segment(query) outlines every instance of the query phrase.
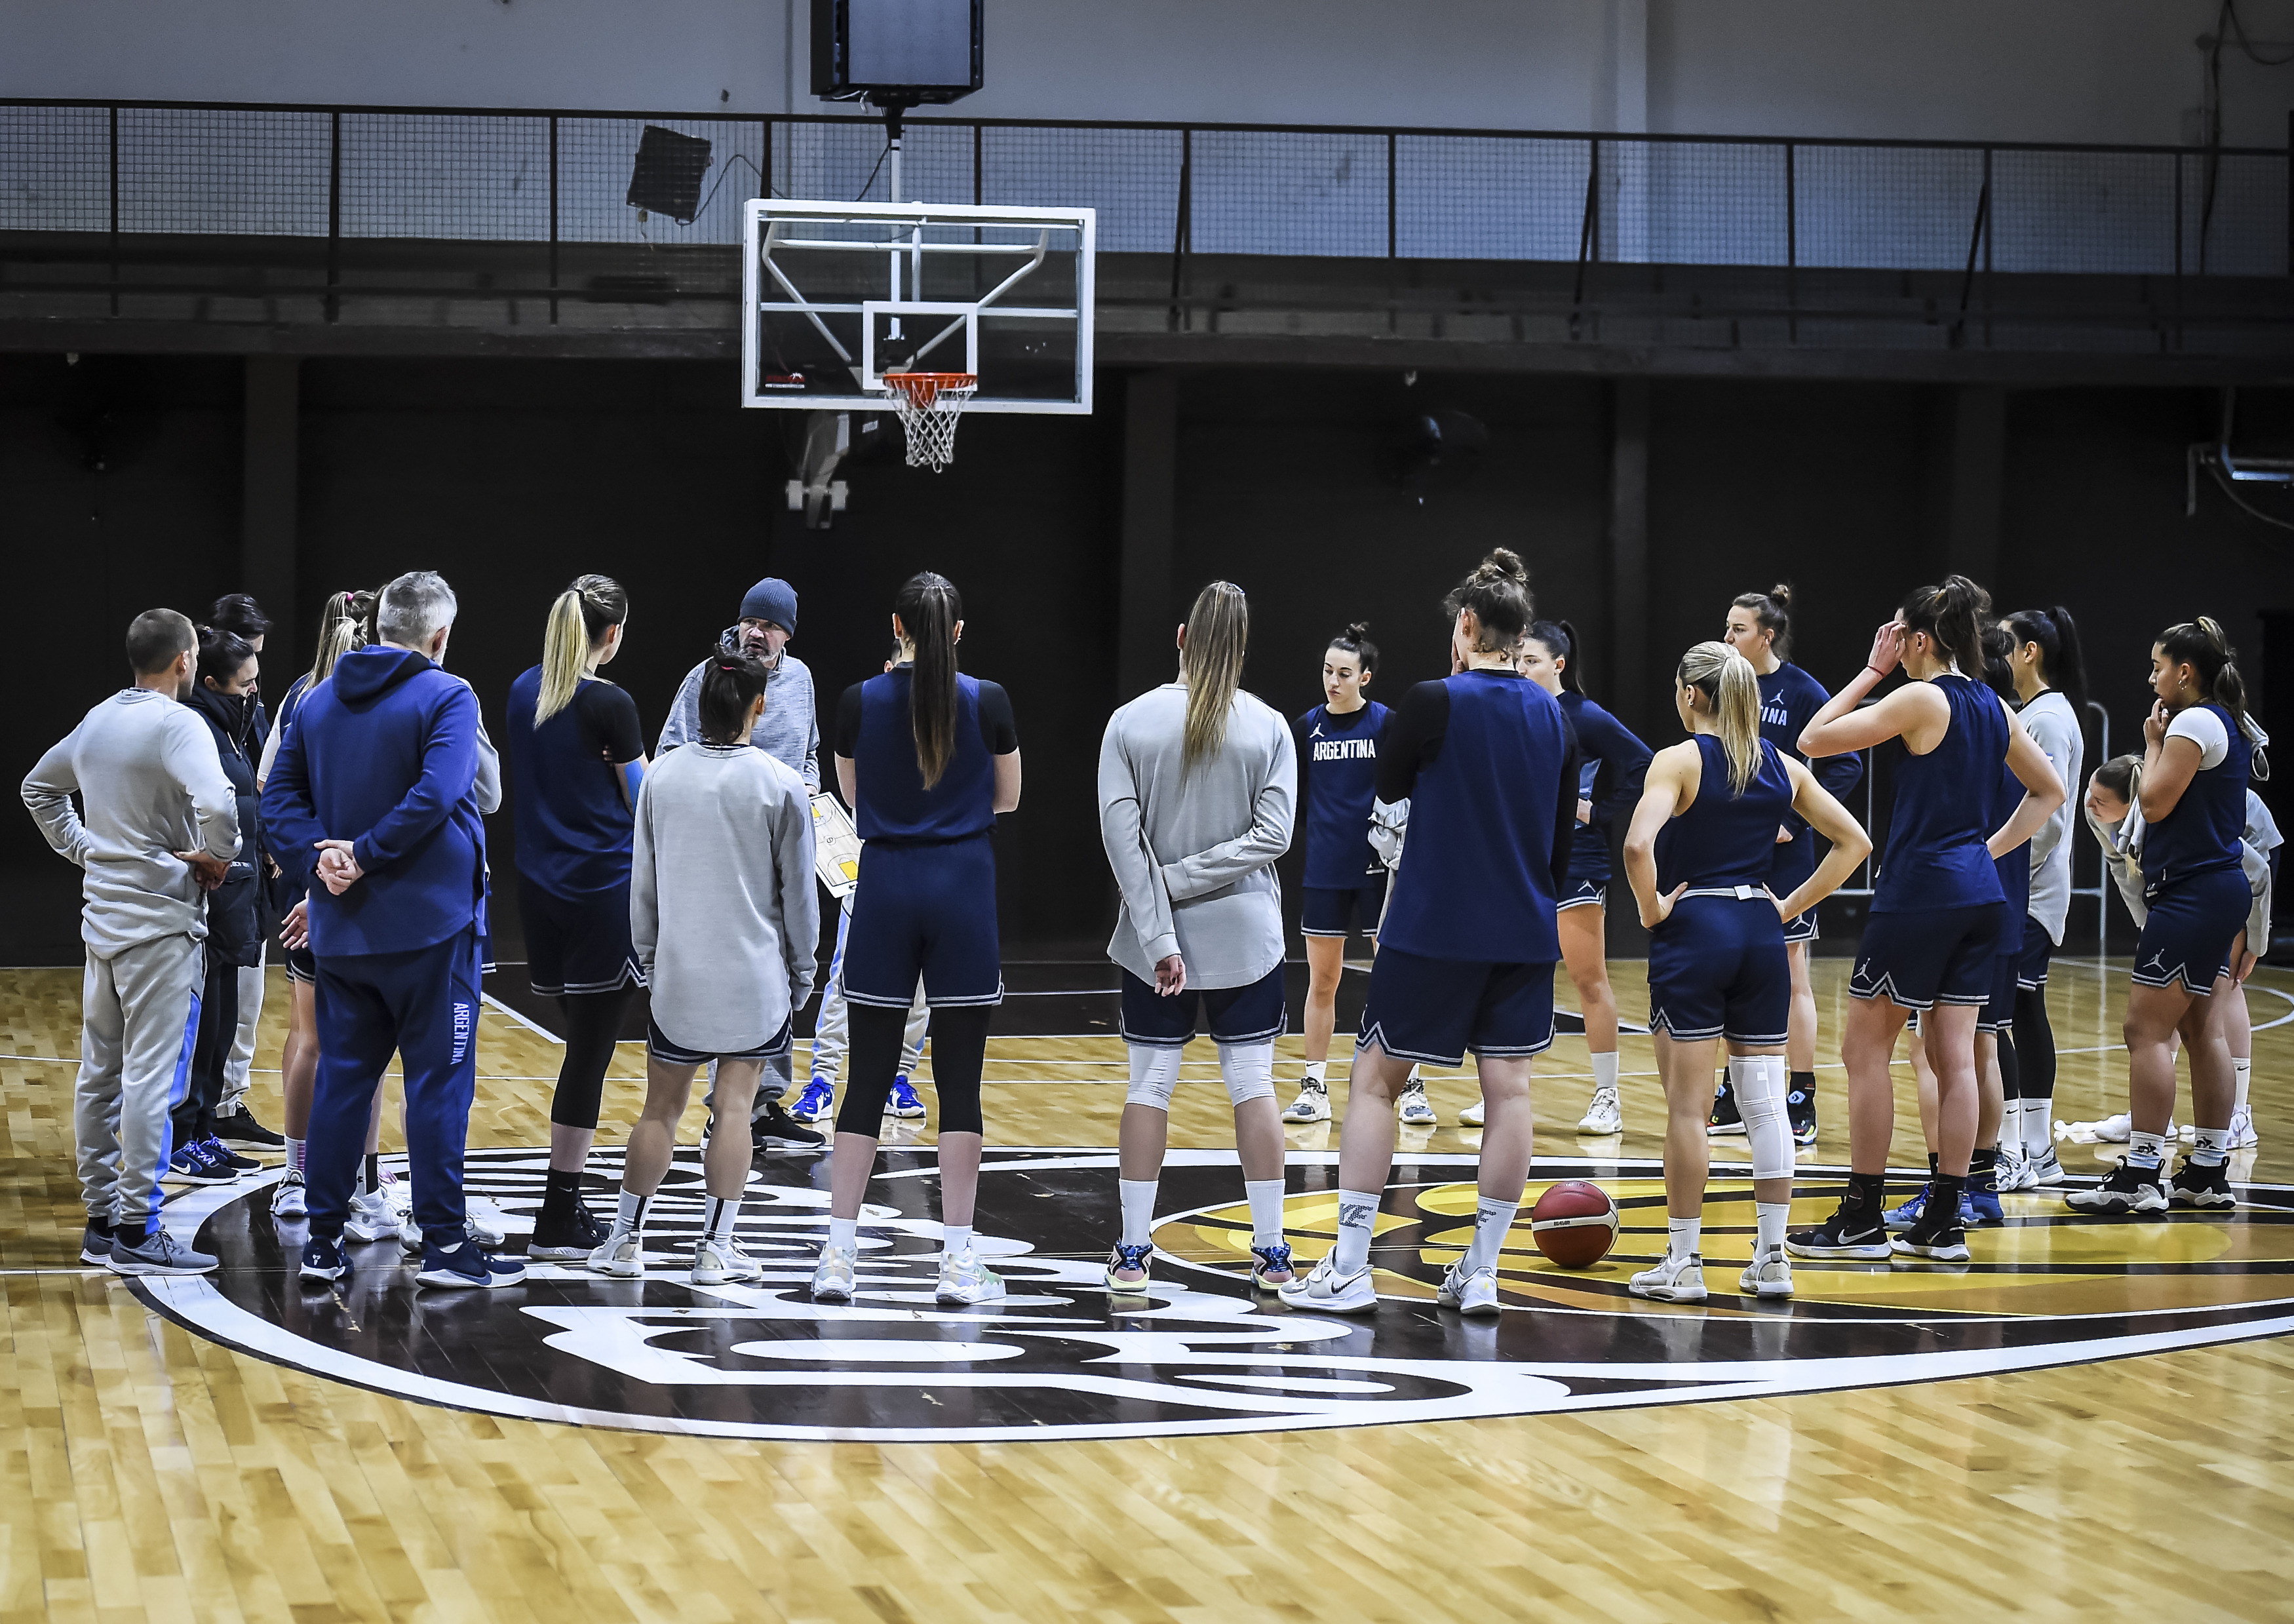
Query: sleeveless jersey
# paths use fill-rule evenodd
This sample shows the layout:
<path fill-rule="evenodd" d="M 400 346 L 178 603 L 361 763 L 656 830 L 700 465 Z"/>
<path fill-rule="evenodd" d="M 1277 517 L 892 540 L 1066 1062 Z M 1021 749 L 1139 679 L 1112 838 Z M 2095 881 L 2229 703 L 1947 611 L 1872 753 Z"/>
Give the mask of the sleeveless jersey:
<path fill-rule="evenodd" d="M 2021 954 L 2032 882 L 2028 840 L 1996 860 L 1995 866 L 2011 913 L 2001 942 L 2002 954 Z M 1991 832 L 1996 832 L 2012 817 L 2025 798 L 2025 787 L 2004 761 L 1998 771 L 1998 783 L 1990 810 Z"/>
<path fill-rule="evenodd" d="M 1739 795 L 1731 785 L 1727 751 L 1718 736 L 1707 734 L 1695 737 L 1702 762 L 1698 794 L 1687 809 L 1667 821 L 1656 838 L 1657 889 L 1665 894 L 1685 882 L 1694 889 L 1767 884 L 1777 830 L 1790 810 L 1793 800 L 1792 784 L 1777 749 L 1765 739 L 1760 741 L 1760 769 Z"/>
<path fill-rule="evenodd" d="M 1334 718 L 1322 704 L 1299 716 L 1294 727 L 1306 803 L 1304 885 L 1312 889 L 1352 889 L 1362 887 L 1367 876 L 1382 872 L 1368 843 L 1369 819 L 1375 795 L 1379 741 L 1388 707 L 1368 701 L 1355 711 Z"/>
<path fill-rule="evenodd" d="M 2225 759 L 2214 767 L 2198 770 L 2170 814 L 2147 826 L 2141 852 L 2146 896 L 2154 896 L 2174 882 L 2205 872 L 2241 867 L 2241 849 L 2247 813 L 2246 802 L 2253 748 L 2237 722 L 2225 707 L 2209 703 L 2204 707 L 2217 716 L 2226 731 L 2228 744 Z"/>
<path fill-rule="evenodd" d="M 994 827 L 994 759 L 981 735 L 978 681 L 959 673 L 953 757 L 937 784 L 926 791 L 917 760 L 911 719 L 912 667 L 901 666 L 862 683 L 861 721 L 855 759 L 856 830 L 863 840 L 917 843 L 956 840 L 988 832 Z"/>
<path fill-rule="evenodd" d="M 1984 844 L 1997 824 L 1989 822 L 2001 762 L 2006 754 L 2008 721 L 2004 707 L 1989 689 L 1957 674 L 1947 673 L 1932 680 L 1948 702 L 1950 718 L 1945 737 L 1925 756 L 1905 751 L 1898 765 L 1885 854 L 1872 906 L 1874 914 L 1924 912 L 1997 903 L 2005 899 L 1997 867 Z"/>
<path fill-rule="evenodd" d="M 1558 702 L 1541 686 L 1509 672 L 1471 670 L 1445 678 L 1451 710 L 1435 762 L 1420 771 L 1412 792 L 1407 836 L 1379 942 L 1423 957 L 1483 962 L 1551 963 L 1559 959 L 1552 865 L 1555 811 L 1572 751 L 1571 735 Z"/>

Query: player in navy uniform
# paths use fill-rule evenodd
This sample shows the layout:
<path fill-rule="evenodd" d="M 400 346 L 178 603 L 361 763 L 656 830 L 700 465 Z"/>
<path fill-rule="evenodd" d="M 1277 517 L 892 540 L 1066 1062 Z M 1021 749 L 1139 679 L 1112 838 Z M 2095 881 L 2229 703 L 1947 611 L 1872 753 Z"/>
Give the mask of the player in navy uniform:
<path fill-rule="evenodd" d="M 1749 592 L 1732 600 L 1722 639 L 1747 659 L 1760 677 L 1762 737 L 1813 770 L 1821 786 L 1844 804 L 1862 776 L 1863 761 L 1856 751 L 1812 760 L 1800 748 L 1801 733 L 1831 697 L 1822 685 L 1799 666 L 1790 663 L 1792 588 L 1781 583 L 1767 592 Z M 1793 990 L 1788 1048 L 1787 1113 L 1796 1144 L 1812 1147 L 1817 1136 L 1815 1073 L 1818 1027 L 1817 1004 L 1809 971 L 1809 953 L 1818 934 L 1817 914 L 1812 909 L 1786 925 Z M 1789 895 L 1816 870 L 1815 842 L 1796 814 L 1779 826 L 1769 884 L 1778 895 Z M 1726 1135 L 1745 1132 L 1734 1093 L 1724 1079 L 1708 1115 L 1708 1132 Z"/>
<path fill-rule="evenodd" d="M 1439 1287 L 1438 1303 L 1472 1313 L 1499 1312 L 1494 1266 L 1522 1195 L 1533 1144 L 1529 1083 L 1532 1058 L 1552 1043 L 1552 976 L 1560 951 L 1555 923 L 1556 895 L 1566 881 L 1578 796 L 1576 754 L 1567 721 L 1552 695 L 1521 677 L 1514 663 L 1533 617 L 1525 569 L 1516 554 L 1497 548 L 1449 597 L 1453 675 L 1414 686 L 1389 718 L 1380 745 L 1375 837 L 1389 849 L 1408 824 L 1372 975 L 1353 1070 L 1353 1088 L 1375 1105 L 1389 1106 L 1415 1061 L 1456 1067 L 1468 1050 L 1476 1054 L 1486 1111 L 1474 1239 Z M 1376 1306 L 1368 1255 L 1373 1221 L 1390 1168 L 1396 1129 L 1387 1109 L 1349 1109 L 1341 1137 L 1338 1242 L 1307 1278 L 1282 1288 L 1281 1300 L 1291 1308 L 1355 1313 Z"/>
<path fill-rule="evenodd" d="M 1691 738 L 1656 755 L 1625 839 L 1626 873 L 1649 938 L 1650 1019 L 1669 1106 L 1665 1162 L 1669 1221 L 1666 1257 L 1628 1282 L 1631 1293 L 1668 1302 L 1704 1301 L 1700 1221 L 1711 1153 L 1703 1119 L 1716 1040 L 1727 1040 L 1730 1075 L 1747 1124 L 1756 1201 L 1756 1240 L 1738 1289 L 1764 1298 L 1792 1295 L 1792 1272 L 1784 1247 L 1795 1155 L 1785 1108 L 1785 1036 L 1791 991 L 1783 926 L 1839 887 L 1869 853 L 1869 838 L 1805 767 L 1760 736 L 1761 691 L 1753 666 L 1724 644 L 1707 641 L 1688 651 L 1675 674 L 1675 707 Z M 1769 887 L 1777 827 L 1794 814 L 1833 842 L 1822 866 L 1801 886 L 1780 898 Z"/>
<path fill-rule="evenodd" d="M 2228 1209 L 2235 1205 L 2225 1169 L 2237 1083 L 2224 1026 L 2234 979 L 2232 955 L 2251 902 L 2241 851 L 2249 776 L 2267 777 L 2267 759 L 2256 752 L 2267 738 L 2246 714 L 2244 681 L 2220 624 L 2203 618 L 2168 628 L 2153 646 L 2152 686 L 2158 698 L 2144 727 L 2145 751 L 2135 790 L 2143 819 L 2140 855 L 2148 911 L 2136 949 L 2124 1032 L 2129 1053 L 2130 1136 L 2127 1156 L 2098 1188 L 2067 1194 L 2066 1203 L 2078 1211 L 2142 1214 L 2177 1206 Z M 2176 1035 L 2190 1054 L 2195 1145 L 2184 1167 L 2162 1183 L 2166 1126 L 2173 1111 Z"/>
<path fill-rule="evenodd" d="M 1649 748 L 1610 713 L 1585 695 L 1578 672 L 1578 635 L 1567 621 L 1534 622 L 1523 644 L 1518 666 L 1523 675 L 1554 694 L 1572 726 L 1579 750 L 1580 784 L 1570 869 L 1558 904 L 1558 927 L 1563 962 L 1578 995 L 1591 1063 L 1593 1092 L 1577 1132 L 1608 1136 L 1623 1130 L 1618 1092 L 1618 1010 L 1606 965 L 1606 902 L 1612 874 L 1609 828 L 1612 817 L 1638 805 L 1651 755 Z M 1461 1118 L 1472 1126 L 1484 1121 L 1478 1103 Z"/>
<path fill-rule="evenodd" d="M 960 597 L 948 579 L 926 571 L 909 578 L 896 597 L 891 627 L 903 657 L 892 670 L 848 688 L 840 701 L 834 737 L 837 779 L 866 849 L 842 966 L 851 1031 L 845 1095 L 838 1109 L 831 1183 L 831 1229 L 811 1282 L 816 1301 L 847 1302 L 853 1293 L 858 1219 L 901 1051 L 906 1019 L 920 974 L 933 1012 L 930 1036 L 941 1123 L 939 1136 L 943 1243 L 937 1298 L 965 1305 L 1002 1298 L 1002 1280 L 975 1257 L 972 1230 L 984 1128 L 979 1092 L 990 1014 L 1003 998 L 992 838 L 996 816 L 1019 806 L 1022 767 L 1010 702 L 1000 686 L 959 673 L 956 653 L 964 625 Z"/>
<path fill-rule="evenodd" d="M 2040 748 L 2015 727 L 1997 695 L 1961 670 L 1981 670 L 1988 595 L 1962 575 L 1909 594 L 1897 617 L 1878 628 L 1866 667 L 1812 719 L 1798 743 L 1810 756 L 1830 756 L 1902 738 L 1887 848 L 1850 990 L 1853 999 L 1841 1052 L 1850 1086 L 1851 1173 L 1845 1199 L 1825 1225 L 1789 1235 L 1786 1247 L 1798 1257 L 1887 1258 L 1892 1251 L 1947 1262 L 1968 1258 L 1959 1213 L 1978 1122 L 1973 1029 L 1991 994 L 2006 905 L 1994 859 L 2023 845 L 2065 794 Z M 1923 1013 L 1923 1038 L 1937 1077 L 1939 1167 L 1933 1197 L 1916 1225 L 1891 1239 L 1883 1224 L 1885 1172 L 1895 1106 L 1888 1061 L 1909 1011 Z M 1991 830 L 1989 787 L 2004 759 L 2028 792 L 2005 827 Z M 1910 680 L 1867 708 L 1861 702 L 1900 663 Z"/>
<path fill-rule="evenodd" d="M 1376 930 L 1387 899 L 1387 873 L 1370 847 L 1370 813 L 1375 792 L 1379 739 L 1389 709 L 1363 695 L 1377 668 L 1378 651 L 1364 623 L 1355 621 L 1331 638 L 1323 658 L 1322 681 L 1326 701 L 1298 716 L 1293 725 L 1305 831 L 1302 930 L 1310 974 L 1304 1023 L 1305 1067 L 1298 1093 L 1282 1116 L 1294 1124 L 1326 1121 L 1331 1117 L 1325 1070 L 1346 944 L 1357 930 L 1376 950 Z"/>

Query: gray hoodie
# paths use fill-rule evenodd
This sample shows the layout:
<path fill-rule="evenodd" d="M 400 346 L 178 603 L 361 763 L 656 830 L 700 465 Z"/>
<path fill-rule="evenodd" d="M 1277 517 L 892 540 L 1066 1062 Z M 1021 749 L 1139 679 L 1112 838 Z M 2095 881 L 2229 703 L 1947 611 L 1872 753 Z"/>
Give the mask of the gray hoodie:
<path fill-rule="evenodd" d="M 817 751 L 819 739 L 814 681 L 808 667 L 785 649 L 769 671 L 765 714 L 758 720 L 750 744 L 793 769 L 811 791 L 821 787 Z M 709 662 L 704 661 L 690 670 L 678 691 L 657 742 L 656 757 L 662 757 L 682 746 L 702 742 L 698 706 L 700 680 Z"/>

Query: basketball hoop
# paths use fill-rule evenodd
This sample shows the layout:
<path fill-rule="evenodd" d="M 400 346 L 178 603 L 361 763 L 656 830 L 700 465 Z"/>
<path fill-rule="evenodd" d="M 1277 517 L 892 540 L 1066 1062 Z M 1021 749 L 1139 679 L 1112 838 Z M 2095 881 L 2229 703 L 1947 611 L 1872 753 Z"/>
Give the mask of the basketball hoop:
<path fill-rule="evenodd" d="M 893 410 L 906 434 L 907 467 L 929 467 L 937 473 L 953 460 L 953 443 L 959 416 L 978 386 L 977 375 L 964 372 L 888 372 L 882 375 L 882 384 L 893 394 Z"/>

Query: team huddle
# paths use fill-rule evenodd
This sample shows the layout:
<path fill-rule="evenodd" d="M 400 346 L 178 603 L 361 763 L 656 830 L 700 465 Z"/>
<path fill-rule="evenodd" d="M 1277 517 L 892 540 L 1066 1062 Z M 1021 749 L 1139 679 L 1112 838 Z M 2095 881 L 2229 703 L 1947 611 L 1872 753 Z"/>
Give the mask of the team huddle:
<path fill-rule="evenodd" d="M 630 696 L 599 673 L 621 652 L 630 605 L 616 582 L 583 575 L 552 606 L 541 662 L 509 686 L 500 751 L 445 659 L 458 606 L 445 581 L 424 572 L 329 599 L 314 661 L 267 717 L 256 697 L 261 635 L 154 610 L 129 629 L 134 686 L 98 705 L 24 780 L 23 799 L 54 848 L 85 870 L 84 1036 L 75 1111 L 89 1260 L 128 1274 L 194 1274 L 216 1265 L 166 1230 L 162 1184 L 228 1182 L 256 1165 L 222 1139 L 284 1146 L 272 1214 L 298 1227 L 304 1279 L 341 1281 L 359 1244 L 395 1240 L 435 1287 L 512 1285 L 532 1258 L 641 1278 L 648 1222 L 697 1074 L 709 1071 L 704 1218 L 689 1263 L 696 1285 L 761 1279 L 737 1230 L 756 1152 L 824 1146 L 805 1124 L 834 1119 L 828 1230 L 810 1281 L 816 1301 L 849 1302 L 860 1287 L 860 1216 L 885 1119 L 926 1115 L 911 1079 L 927 1040 L 939 1110 L 940 1302 L 969 1306 L 1005 1295 L 973 1240 L 988 1027 L 1002 995 L 993 829 L 1021 799 L 1018 728 L 1004 688 L 959 669 L 964 606 L 950 581 L 921 572 L 896 596 L 885 670 L 844 690 L 832 721 L 831 779 L 865 854 L 838 914 L 806 1085 L 793 1113 L 794 1020 L 813 995 L 822 931 L 815 826 L 827 814 L 811 674 L 791 653 L 797 595 L 769 578 L 685 679 L 650 755 Z M 1649 933 L 1649 1013 L 1666 1100 L 1667 1253 L 1630 1288 L 1664 1302 L 1704 1300 L 1701 1219 L 1712 1135 L 1742 1133 L 1750 1149 L 1758 1230 L 1741 1293 L 1791 1296 L 1794 1258 L 1965 1261 L 1967 1227 L 2000 1219 L 1999 1192 L 2058 1184 L 2046 976 L 2065 929 L 2084 678 L 2076 628 L 2061 608 L 2004 616 L 1963 576 L 1909 594 L 1836 694 L 1790 662 L 1790 593 L 1746 593 L 1672 670 L 1682 742 L 1655 751 L 1583 693 L 1576 631 L 1535 615 L 1522 561 L 1499 548 L 1448 595 L 1452 674 L 1373 702 L 1378 650 L 1357 623 L 1327 646 L 1322 704 L 1289 721 L 1241 687 L 1250 610 L 1239 587 L 1208 585 L 1176 632 L 1177 674 L 1109 719 L 1096 774 L 1102 841 L 1121 902 L 1111 941 L 1128 1063 L 1110 1293 L 1149 1290 L 1156 1194 L 1184 1048 L 1207 1028 L 1232 1107 L 1257 1288 L 1318 1312 L 1375 1307 L 1370 1246 L 1401 1123 L 1436 1121 L 1420 1069 L 1477 1062 L 1481 1137 L 1476 1223 L 1437 1299 L 1468 1315 L 1498 1312 L 1497 1266 L 1532 1166 L 1531 1063 L 1554 1041 L 1554 970 L 1566 968 L 1582 1008 L 1594 1080 L 1579 1133 L 1619 1133 L 1618 1020 L 1603 933 L 1619 818 L 1625 884 Z M 2083 815 L 2142 930 L 2129 994 L 2127 1157 L 2071 1206 L 2108 1214 L 2232 1206 L 2225 1157 L 2251 1142 L 2243 981 L 2264 949 L 2278 835 L 2248 784 L 2267 771 L 2232 649 L 2204 619 L 2158 637 L 2144 747 L 2086 782 Z M 502 1214 L 462 1190 L 492 887 L 484 818 L 508 800 L 532 987 L 564 1012 L 545 1194 L 524 1257 L 508 1252 Z M 1815 910 L 1871 856 L 1872 840 L 1841 802 L 1880 746 L 1895 753 L 1887 834 L 1842 1035 L 1852 1166 L 1839 1209 L 1818 1227 L 1788 1230 L 1796 1148 L 1816 1141 Z M 1360 931 L 1374 951 L 1341 1133 L 1336 1244 L 1307 1271 L 1285 1238 L 1285 1123 L 1330 1117 L 1326 1068 L 1346 941 Z M 292 985 L 282 1135 L 252 1126 L 232 1088 L 251 1036 L 265 917 L 277 921 Z M 639 988 L 649 995 L 646 1091 L 609 1219 L 581 1197 L 614 1043 Z M 1287 1029 L 1281 860 L 1303 826 L 1308 995 L 1297 1098 L 1278 1106 L 1274 1045 Z M 1932 1177 L 1891 1210 L 1891 1059 L 1909 1022 Z M 403 1060 L 406 1178 L 380 1173 L 381 1079 L 394 1052 Z M 2168 1171 L 2177 1049 L 2190 1054 L 2193 1148 Z"/>

